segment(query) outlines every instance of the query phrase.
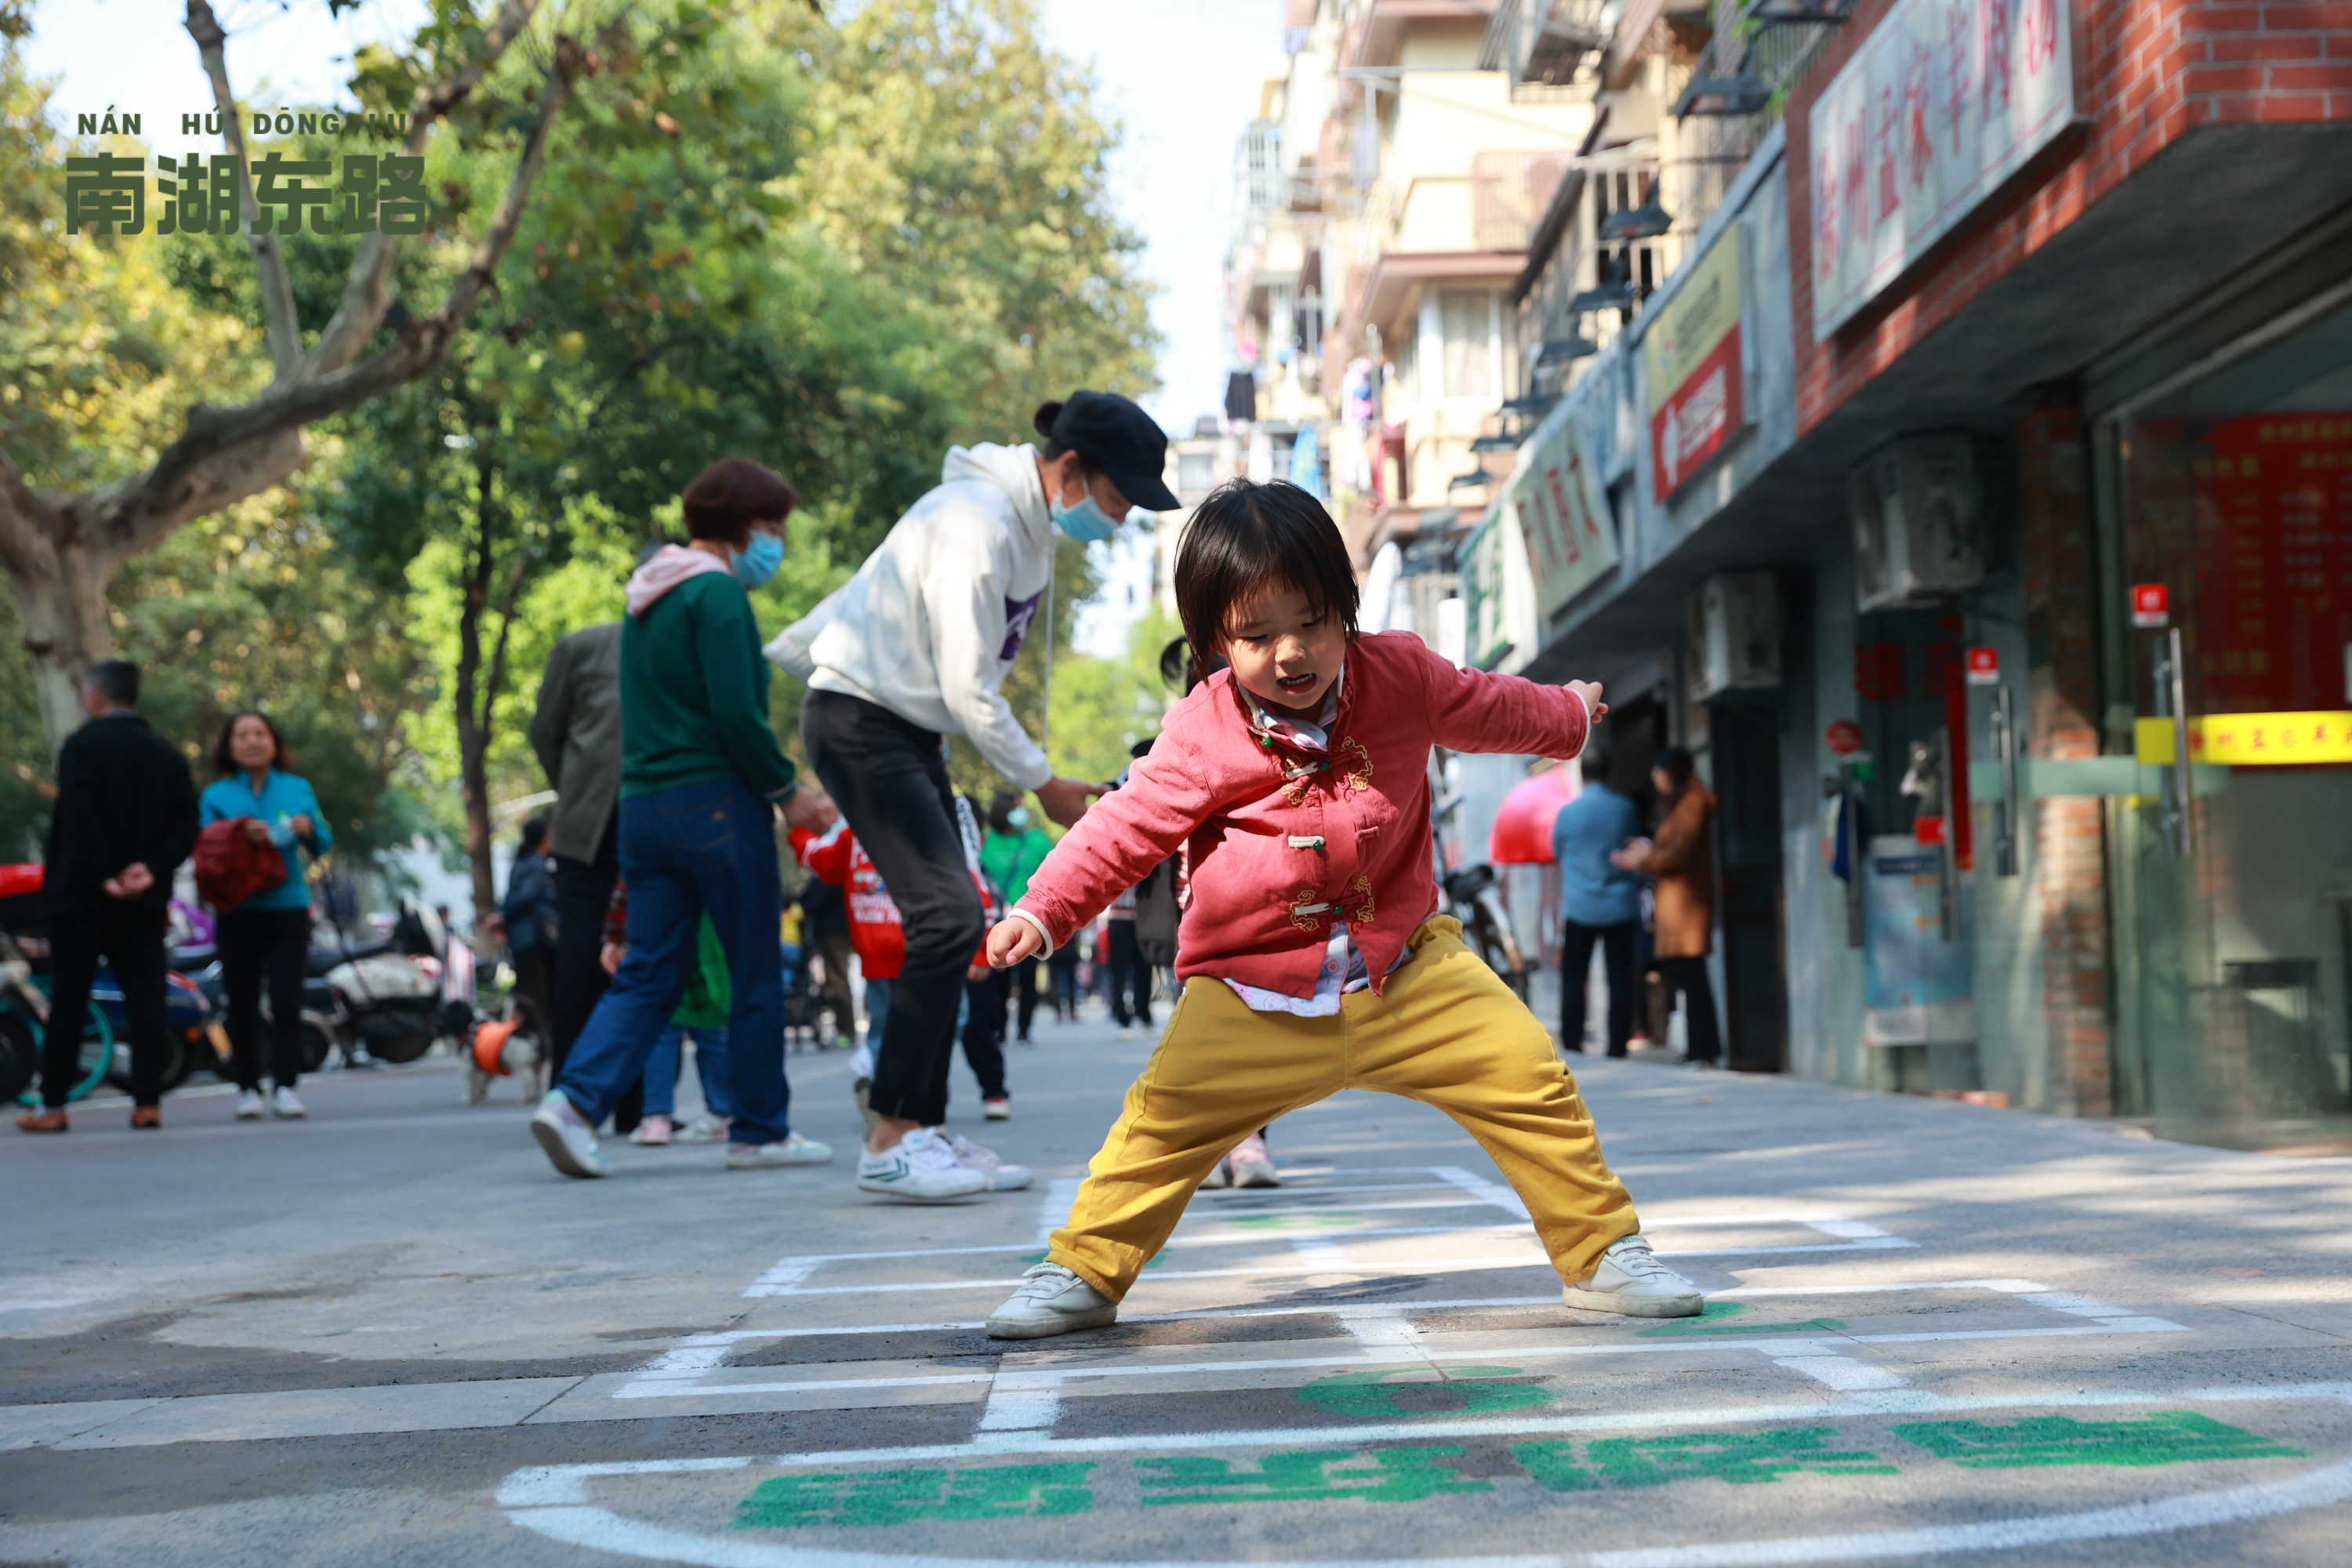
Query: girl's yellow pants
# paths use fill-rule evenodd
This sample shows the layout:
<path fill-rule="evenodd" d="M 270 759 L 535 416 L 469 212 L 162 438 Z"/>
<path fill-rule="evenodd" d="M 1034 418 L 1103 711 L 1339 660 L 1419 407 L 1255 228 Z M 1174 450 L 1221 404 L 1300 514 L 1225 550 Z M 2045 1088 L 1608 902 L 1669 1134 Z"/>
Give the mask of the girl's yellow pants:
<path fill-rule="evenodd" d="M 1436 1106 L 1465 1128 L 1493 1159 L 1527 1206 L 1548 1253 L 1565 1283 L 1589 1278 L 1605 1247 L 1639 1229 L 1631 1198 L 1603 1160 L 1591 1119 L 1545 1028 L 1462 940 L 1457 921 L 1435 916 L 1414 932 L 1412 958 L 1388 978 L 1381 995 L 1365 989 L 1344 995 L 1338 1016 L 1310 1018 L 1252 1011 L 1222 979 L 1189 978 L 1159 1044 L 1082 1184 L 1066 1226 L 1053 1234 L 1048 1255 L 1115 1300 L 1123 1299 L 1142 1268 L 1162 1247 L 1201 1182 L 1241 1139 L 1284 1114 L 1352 1087 L 1396 1094 Z"/>

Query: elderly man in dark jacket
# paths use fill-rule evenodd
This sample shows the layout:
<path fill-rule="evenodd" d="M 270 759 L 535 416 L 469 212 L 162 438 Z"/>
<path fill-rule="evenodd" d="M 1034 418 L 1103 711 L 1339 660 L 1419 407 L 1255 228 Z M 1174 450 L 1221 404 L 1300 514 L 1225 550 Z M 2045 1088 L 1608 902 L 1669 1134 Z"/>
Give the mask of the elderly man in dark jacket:
<path fill-rule="evenodd" d="M 53 983 L 41 1077 L 42 1108 L 16 1119 L 21 1131 L 63 1133 L 95 973 L 102 958 L 110 963 L 125 1002 L 132 1061 L 132 1128 L 160 1129 L 160 1078 L 169 1051 L 164 942 L 173 874 L 194 847 L 198 830 L 197 796 L 185 759 L 137 713 L 141 671 L 127 660 L 104 660 L 91 667 L 85 679 L 82 702 L 90 721 L 66 741 L 58 761 L 58 795 L 46 857 L 44 895 L 49 923 Z"/>
<path fill-rule="evenodd" d="M 549 999 L 550 1081 L 560 1076 L 565 1058 L 606 986 L 608 977 L 598 960 L 604 920 L 617 879 L 616 823 L 622 758 L 619 655 L 622 623 L 614 620 L 571 633 L 554 646 L 544 671 L 528 738 L 558 799 L 550 816 L 550 837 L 558 913 Z"/>

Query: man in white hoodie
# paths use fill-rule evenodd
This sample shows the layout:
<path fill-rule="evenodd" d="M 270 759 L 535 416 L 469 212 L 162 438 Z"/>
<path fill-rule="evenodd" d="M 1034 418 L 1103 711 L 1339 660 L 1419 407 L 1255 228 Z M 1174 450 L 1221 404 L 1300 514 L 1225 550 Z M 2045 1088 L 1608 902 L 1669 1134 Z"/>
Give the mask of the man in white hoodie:
<path fill-rule="evenodd" d="M 987 1170 L 960 1163 L 946 1142 L 929 1131 L 945 1120 L 949 1072 L 964 973 L 985 935 L 982 911 L 963 860 L 942 736 L 962 732 L 1013 784 L 1035 792 L 1045 814 L 1066 826 L 1101 787 L 1058 775 L 1013 715 L 1000 688 L 1045 600 L 1056 529 L 1086 542 L 1108 538 L 1132 509 L 1173 510 L 1178 503 L 1162 480 L 1167 437 L 1139 406 L 1118 395 L 1082 391 L 1039 408 L 1034 422 L 1045 446 L 952 447 L 939 486 L 915 503 L 848 584 L 768 645 L 768 657 L 809 685 L 802 733 L 812 765 L 889 889 L 902 917 L 907 953 L 878 1047 L 869 1102 L 877 1121 L 858 1167 L 862 1189 L 918 1201 L 943 1201 L 987 1189 Z"/>

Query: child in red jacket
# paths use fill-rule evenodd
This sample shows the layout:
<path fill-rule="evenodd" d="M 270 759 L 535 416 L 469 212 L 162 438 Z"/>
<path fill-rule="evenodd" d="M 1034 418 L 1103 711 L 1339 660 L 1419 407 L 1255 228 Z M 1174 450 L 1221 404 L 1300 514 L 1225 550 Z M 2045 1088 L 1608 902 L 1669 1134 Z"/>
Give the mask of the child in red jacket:
<path fill-rule="evenodd" d="M 852 943 L 866 986 L 868 1043 L 859 1046 L 852 1062 L 854 1092 L 870 1138 L 875 1119 L 867 1099 L 873 1077 L 873 1043 L 879 1041 L 906 951 L 902 917 L 870 858 L 843 818 L 823 833 L 795 827 L 788 834 L 795 857 L 814 877 L 845 889 Z M 953 1162 L 986 1178 L 985 1190 L 1008 1191 L 1026 1187 L 1033 1176 L 1027 1168 L 1002 1161 L 993 1152 L 965 1138 L 928 1130 Z M 992 1053 L 966 1031 L 966 1058 L 982 1081 L 984 1117 L 1003 1121 L 1011 1115 L 1001 1050 Z M 1001 911 L 1001 900 L 975 869 L 984 910 Z M 973 972 L 984 974 L 984 948 L 973 960 Z"/>
<path fill-rule="evenodd" d="M 1701 1292 L 1654 1258 L 1547 1031 L 1435 910 L 1427 763 L 1431 749 L 1575 757 L 1602 709 L 1593 682 L 1559 688 L 1457 668 L 1407 634 L 1357 634 L 1357 589 L 1347 548 L 1329 515 L 1303 489 L 1234 480 L 1202 502 L 1187 529 L 1174 574 L 1177 603 L 1193 647 L 1230 662 L 1172 710 L 1152 751 L 1055 846 L 987 947 L 1000 968 L 1051 951 L 1181 845 L 1189 850 L 1191 900 L 1179 933 L 1180 1005 L 1045 1256 L 986 1326 L 994 1338 L 1030 1339 L 1110 1323 L 1139 1272 L 1164 1244 L 1202 1178 L 1243 1138 L 1277 1116 L 1354 1086 L 1433 1103 L 1474 1133 L 1525 1202 L 1572 1306 L 1651 1318 L 1697 1315 Z"/>

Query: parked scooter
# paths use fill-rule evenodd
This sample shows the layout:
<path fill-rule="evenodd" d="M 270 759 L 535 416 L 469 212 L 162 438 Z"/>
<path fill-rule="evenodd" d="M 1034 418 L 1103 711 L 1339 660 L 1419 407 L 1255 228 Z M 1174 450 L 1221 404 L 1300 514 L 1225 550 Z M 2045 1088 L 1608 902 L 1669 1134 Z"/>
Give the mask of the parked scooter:
<path fill-rule="evenodd" d="M 1444 901 L 1442 910 L 1461 921 L 1465 942 L 1487 963 L 1523 1003 L 1528 998 L 1530 973 L 1501 900 L 1498 876 L 1493 866 L 1480 861 L 1448 869 L 1444 859 L 1443 829 L 1464 804 L 1455 794 L 1435 803 L 1432 811 L 1433 870 Z M 1442 776 L 1433 765 L 1433 783 L 1442 783 Z"/>

